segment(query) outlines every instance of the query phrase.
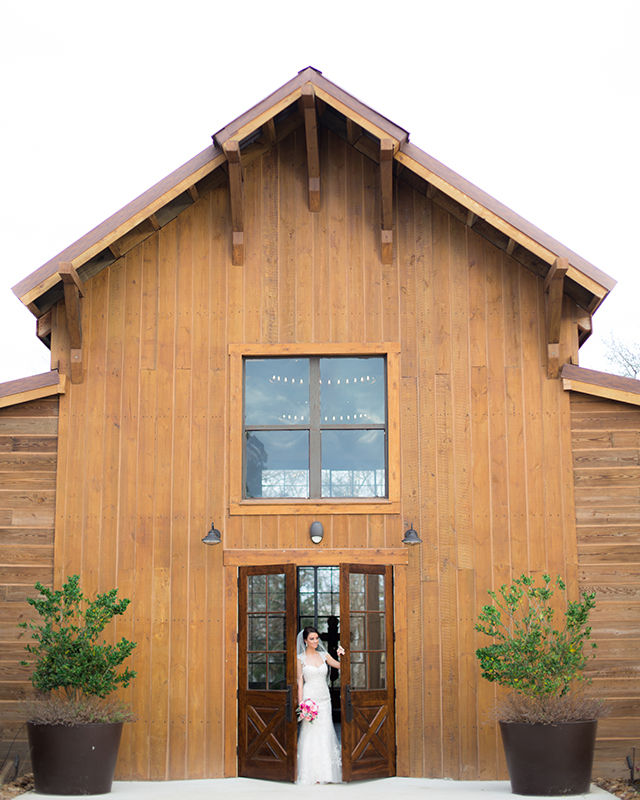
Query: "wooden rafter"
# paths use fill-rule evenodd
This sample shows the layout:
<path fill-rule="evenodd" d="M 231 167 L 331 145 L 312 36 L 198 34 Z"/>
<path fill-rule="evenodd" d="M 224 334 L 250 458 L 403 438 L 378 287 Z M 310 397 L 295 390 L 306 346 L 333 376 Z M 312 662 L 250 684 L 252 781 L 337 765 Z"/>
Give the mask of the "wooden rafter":
<path fill-rule="evenodd" d="M 82 336 L 80 302 L 80 298 L 84 296 L 83 284 L 71 262 L 60 262 L 58 272 L 64 287 L 65 310 L 70 344 L 70 367 L 72 384 L 80 383 L 82 379 Z"/>
<path fill-rule="evenodd" d="M 381 235 L 381 251 L 383 264 L 391 264 L 393 260 L 393 234 L 392 229 L 393 207 L 393 160 L 395 149 L 393 139 L 382 139 L 380 143 L 380 171 L 382 230 Z"/>
<path fill-rule="evenodd" d="M 263 135 L 266 137 L 267 142 L 269 146 L 273 146 L 276 142 L 276 131 L 275 120 L 272 118 L 265 122 L 262 126 Z"/>
<path fill-rule="evenodd" d="M 560 339 L 564 285 L 564 280 L 569 268 L 568 258 L 564 257 L 555 260 L 545 280 L 544 287 L 547 296 L 547 312 L 546 316 L 548 352 L 548 378 L 558 378 L 560 373 Z"/>
<path fill-rule="evenodd" d="M 52 311 L 51 309 L 38 319 L 37 318 L 36 329 L 37 337 L 44 343 L 50 346 L 52 327 Z"/>
<path fill-rule="evenodd" d="M 187 192 L 195 204 L 199 199 L 199 194 L 197 188 L 195 184 L 187 188 Z"/>
<path fill-rule="evenodd" d="M 155 213 L 154 213 L 149 216 L 149 220 L 153 229 L 153 230 L 158 231 L 160 230 L 160 224 Z"/>
<path fill-rule="evenodd" d="M 591 335 L 593 331 L 592 316 L 589 312 L 577 306 L 577 325 L 581 345 Z"/>
<path fill-rule="evenodd" d="M 312 84 L 305 84 L 301 90 L 301 102 L 304 118 L 307 154 L 309 208 L 312 213 L 320 210 L 320 174 L 319 149 L 315 92 Z"/>
<path fill-rule="evenodd" d="M 477 216 L 473 211 L 469 210 L 467 214 L 467 219 L 466 223 L 468 227 L 472 228 L 475 223 L 476 222 L 478 217 Z"/>
<path fill-rule="evenodd" d="M 347 129 L 347 140 L 350 145 L 354 146 L 355 144 L 362 134 L 362 130 L 359 125 L 349 118 L 348 117 L 346 121 Z"/>
<path fill-rule="evenodd" d="M 511 256 L 513 253 L 516 245 L 516 241 L 514 239 L 510 238 L 509 238 L 506 251 L 507 255 Z"/>
<path fill-rule="evenodd" d="M 234 266 L 242 266 L 244 262 L 244 187 L 243 170 L 239 142 L 235 140 L 229 140 L 224 145 L 224 150 L 228 160 L 231 209 L 232 233 L 232 262 Z"/>

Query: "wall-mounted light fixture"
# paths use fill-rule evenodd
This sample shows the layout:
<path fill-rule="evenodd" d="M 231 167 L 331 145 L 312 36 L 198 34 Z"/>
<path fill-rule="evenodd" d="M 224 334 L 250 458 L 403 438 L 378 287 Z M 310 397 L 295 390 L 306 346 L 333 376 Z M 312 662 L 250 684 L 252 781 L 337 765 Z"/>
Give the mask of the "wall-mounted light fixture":
<path fill-rule="evenodd" d="M 221 544 L 221 534 L 219 530 L 215 529 L 213 521 L 210 530 L 207 534 L 201 541 L 205 544 L 210 545 Z"/>
<path fill-rule="evenodd" d="M 319 544 L 322 540 L 324 536 L 324 531 L 322 523 L 315 521 L 310 525 L 310 535 L 311 541 L 315 544 Z"/>
<path fill-rule="evenodd" d="M 405 533 L 402 543 L 410 545 L 419 544 L 423 542 L 419 537 L 417 533 L 413 528 L 412 522 L 410 527 Z"/>

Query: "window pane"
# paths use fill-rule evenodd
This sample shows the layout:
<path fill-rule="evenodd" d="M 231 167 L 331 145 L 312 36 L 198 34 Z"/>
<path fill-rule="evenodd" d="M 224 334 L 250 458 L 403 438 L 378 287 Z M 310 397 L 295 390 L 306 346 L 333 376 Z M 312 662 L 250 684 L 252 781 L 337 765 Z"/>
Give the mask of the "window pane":
<path fill-rule="evenodd" d="M 266 664 L 266 656 L 263 652 L 262 654 L 248 654 L 248 689 L 267 689 L 266 678 L 267 671 Z"/>
<path fill-rule="evenodd" d="M 386 497 L 385 442 L 385 435 L 383 430 L 325 430 L 321 432 L 322 454 L 322 497 Z"/>
<path fill-rule="evenodd" d="M 246 444 L 246 497 L 308 497 L 309 491 L 309 436 L 307 431 L 261 431 L 248 434 Z"/>
<path fill-rule="evenodd" d="M 264 611 L 266 608 L 266 577 L 263 575 L 248 576 L 247 582 L 248 594 L 248 612 Z"/>
<path fill-rule="evenodd" d="M 270 651 L 279 650 L 285 650 L 286 634 L 285 616 L 270 616 L 268 620 L 268 633 L 269 637 L 268 644 L 268 648 Z"/>
<path fill-rule="evenodd" d="M 268 684 L 270 689 L 286 689 L 286 653 L 269 653 L 268 674 Z"/>
<path fill-rule="evenodd" d="M 281 611 L 285 610 L 285 576 L 281 574 L 277 574 L 268 576 L 268 611 Z"/>
<path fill-rule="evenodd" d="M 360 358 L 320 358 L 321 392 L 321 424 L 384 424 L 386 419 L 385 402 L 384 357 L 364 357 Z"/>
<path fill-rule="evenodd" d="M 293 426 L 309 424 L 309 359 L 296 359 L 277 358 L 273 359 L 245 359 L 245 425 L 282 425 Z"/>

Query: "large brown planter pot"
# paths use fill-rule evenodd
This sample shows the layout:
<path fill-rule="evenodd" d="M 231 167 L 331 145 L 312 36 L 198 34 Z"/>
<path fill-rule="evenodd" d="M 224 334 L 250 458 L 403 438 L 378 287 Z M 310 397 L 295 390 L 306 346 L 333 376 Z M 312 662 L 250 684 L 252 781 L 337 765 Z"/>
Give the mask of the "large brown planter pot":
<path fill-rule="evenodd" d="M 27 722 L 27 728 L 36 794 L 81 795 L 103 794 L 111 792 L 123 723 L 91 723 L 74 726 L 50 725 Z"/>
<path fill-rule="evenodd" d="M 500 722 L 500 727 L 511 785 L 512 793 L 524 795 L 553 796 L 587 794 L 590 789 L 597 725 L 597 721 L 560 723 L 552 725 Z"/>

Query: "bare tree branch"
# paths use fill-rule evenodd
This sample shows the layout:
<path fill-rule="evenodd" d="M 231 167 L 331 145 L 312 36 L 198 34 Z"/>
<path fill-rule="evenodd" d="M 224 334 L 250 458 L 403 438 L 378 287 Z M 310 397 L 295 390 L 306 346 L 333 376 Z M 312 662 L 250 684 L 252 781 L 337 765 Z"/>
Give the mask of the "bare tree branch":
<path fill-rule="evenodd" d="M 616 373 L 624 377 L 628 377 L 636 379 L 640 374 L 640 344 L 636 342 L 624 342 L 611 335 L 609 339 L 605 342 L 606 351 L 605 356 L 610 363 L 614 365 Z"/>

